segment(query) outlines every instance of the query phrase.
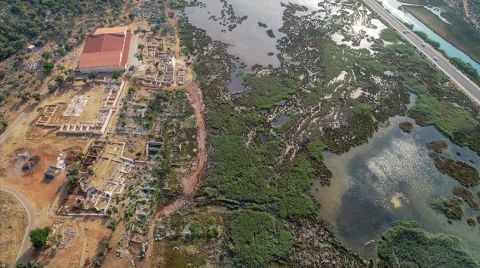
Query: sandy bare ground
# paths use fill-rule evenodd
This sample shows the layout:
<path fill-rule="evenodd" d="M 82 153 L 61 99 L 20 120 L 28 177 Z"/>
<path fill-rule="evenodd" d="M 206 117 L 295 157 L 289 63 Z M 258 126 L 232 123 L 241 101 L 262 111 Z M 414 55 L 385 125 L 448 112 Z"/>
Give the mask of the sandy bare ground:
<path fill-rule="evenodd" d="M 21 246 L 15 250 L 14 261 L 18 260 L 25 262 L 36 260 L 49 267 L 81 267 L 82 261 L 94 255 L 100 237 L 107 235 L 111 231 L 101 224 L 101 220 L 95 219 L 90 220 L 71 218 L 63 218 L 55 215 L 55 207 L 58 196 L 66 182 L 66 172 L 64 171 L 58 173 L 55 179 L 48 181 L 44 179 L 44 172 L 48 166 L 54 165 L 60 152 L 74 145 L 82 147 L 86 146 L 88 139 L 80 139 L 76 137 L 49 137 L 39 140 L 29 140 L 26 134 L 38 116 L 38 110 L 34 109 L 29 112 L 24 112 L 7 130 L 0 138 L 0 189 L 13 194 L 25 208 L 29 216 L 29 224 L 22 234 Z M 48 249 L 43 252 L 37 252 L 31 247 L 28 235 L 28 231 L 33 228 L 48 226 L 58 219 L 67 220 L 68 224 L 74 226 L 78 233 L 84 231 L 86 235 L 76 235 L 73 245 L 67 249 L 52 250 Z M 37 155 L 41 158 L 37 168 L 27 175 L 20 170 L 22 165 L 16 157 L 16 151 L 21 149 L 27 151 L 32 155 Z M 42 104 L 58 100 L 55 95 L 46 99 Z"/>
<path fill-rule="evenodd" d="M 15 261 L 23 252 L 22 250 L 25 246 L 27 239 L 26 231 L 28 231 L 32 224 L 31 223 L 32 218 L 29 210 L 25 206 L 22 200 L 0 185 L 0 218 L 1 222 L 0 227 L 0 264 L 6 264 L 13 265 Z"/>

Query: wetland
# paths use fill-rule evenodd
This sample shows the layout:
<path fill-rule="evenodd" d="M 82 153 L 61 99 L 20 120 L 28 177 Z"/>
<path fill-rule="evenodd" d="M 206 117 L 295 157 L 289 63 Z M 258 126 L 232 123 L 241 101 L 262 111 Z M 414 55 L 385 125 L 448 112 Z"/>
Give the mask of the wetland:
<path fill-rule="evenodd" d="M 448 172 L 442 173 L 436 166 L 427 143 L 440 140 L 448 144 L 437 153 L 442 157 L 478 170 L 480 142 L 477 136 L 479 108 L 466 97 L 441 73 L 396 35 L 388 32 L 388 28 L 358 1 L 318 1 L 300 0 L 283 3 L 264 1 L 254 8 L 245 1 L 212 1 L 185 8 L 184 31 L 193 33 L 191 39 L 183 35 L 184 42 L 195 56 L 194 69 L 205 99 L 206 122 L 209 135 L 209 166 L 196 199 L 203 204 L 221 206 L 233 211 L 225 239 L 235 247 L 228 252 L 234 257 L 229 260 L 236 265 L 261 266 L 271 262 L 296 263 L 303 265 L 367 265 L 366 259 L 377 260 L 377 248 L 383 233 L 395 227 L 396 220 L 414 220 L 430 234 L 445 233 L 460 237 L 460 247 L 464 247 L 479 260 L 479 230 L 472 226 L 470 219 L 477 216 L 472 198 Z M 437 201 L 455 197 L 460 199 L 463 218 L 456 220 L 448 219 Z M 477 193 L 479 187 L 468 183 L 468 193 Z M 253 258 L 251 248 L 265 248 Z M 262 238 L 254 237 L 251 233 L 262 233 Z M 282 235 L 272 235 L 272 228 Z M 319 242 L 326 247 L 317 249 Z M 312 236 L 312 231 L 323 235 Z M 226 18 L 247 18 L 241 20 Z"/>

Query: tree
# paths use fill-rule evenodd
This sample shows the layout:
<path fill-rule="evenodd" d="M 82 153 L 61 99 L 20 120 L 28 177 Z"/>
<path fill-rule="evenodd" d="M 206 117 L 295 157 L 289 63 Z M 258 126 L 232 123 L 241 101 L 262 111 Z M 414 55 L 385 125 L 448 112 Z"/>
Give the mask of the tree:
<path fill-rule="evenodd" d="M 54 64 L 51 62 L 45 61 L 43 64 L 43 68 L 46 74 L 50 74 L 52 71 L 54 67 Z"/>
<path fill-rule="evenodd" d="M 3 128 L 8 126 L 8 122 L 5 118 L 1 117 L 0 120 L 0 128 Z"/>
<path fill-rule="evenodd" d="M 76 163 L 69 168 L 67 172 L 67 179 L 69 184 L 72 188 L 76 186 L 78 184 L 79 180 L 78 176 L 81 168 L 81 164 L 77 163 Z"/>
<path fill-rule="evenodd" d="M 43 51 L 41 54 L 42 57 L 47 60 L 48 59 L 51 57 L 51 53 L 48 51 Z"/>
<path fill-rule="evenodd" d="M 6 98 L 6 94 L 4 92 L 0 92 L 0 103 L 2 103 Z"/>
<path fill-rule="evenodd" d="M 143 50 L 145 47 L 145 45 L 143 44 L 139 44 L 138 47 L 138 49 Z"/>
<path fill-rule="evenodd" d="M 49 227 L 45 227 L 43 228 L 37 228 L 31 231 L 30 233 L 30 237 L 32 244 L 33 245 L 35 249 L 39 250 L 46 246 L 48 240 L 48 236 L 51 231 L 51 228 Z"/>
<path fill-rule="evenodd" d="M 27 101 L 30 97 L 31 96 L 30 92 L 24 92 L 20 93 L 18 97 L 22 102 Z"/>
<path fill-rule="evenodd" d="M 131 95 L 136 92 L 136 89 L 133 87 L 129 87 L 127 93 L 129 95 Z"/>
<path fill-rule="evenodd" d="M 51 93 L 55 92 L 58 88 L 59 87 L 57 82 L 53 79 L 51 81 L 50 79 L 50 83 L 49 81 L 47 88 L 48 86 L 49 93 Z"/>
<path fill-rule="evenodd" d="M 31 93 L 31 97 L 36 101 L 40 101 L 41 99 L 41 95 L 37 92 L 33 92 L 35 93 Z"/>
<path fill-rule="evenodd" d="M 55 82 L 57 83 L 58 87 L 62 86 L 65 80 L 65 79 L 63 75 L 57 75 L 54 79 Z"/>
<path fill-rule="evenodd" d="M 77 175 L 69 175 L 68 178 L 68 182 L 71 187 L 75 187 L 78 184 L 79 180 Z"/>
<path fill-rule="evenodd" d="M 74 82 L 75 78 L 75 74 L 71 73 L 67 75 L 66 80 L 68 82 Z"/>
<path fill-rule="evenodd" d="M 90 72 L 88 75 L 88 79 L 94 80 L 98 75 L 96 72 Z"/>
<path fill-rule="evenodd" d="M 122 74 L 120 71 L 116 70 L 112 72 L 112 78 L 114 79 L 118 79 Z"/>
<path fill-rule="evenodd" d="M 82 161 L 84 159 L 84 155 L 83 152 L 78 153 L 75 157 L 75 161 Z"/>

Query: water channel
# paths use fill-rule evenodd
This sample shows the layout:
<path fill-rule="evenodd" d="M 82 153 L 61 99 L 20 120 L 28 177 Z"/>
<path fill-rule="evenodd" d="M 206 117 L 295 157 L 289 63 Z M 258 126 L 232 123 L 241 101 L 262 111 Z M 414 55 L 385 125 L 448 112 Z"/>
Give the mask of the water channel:
<path fill-rule="evenodd" d="M 410 14 L 399 9 L 402 5 L 406 4 L 398 1 L 399 0 L 380 0 L 384 7 L 392 14 L 402 21 L 406 23 L 410 24 L 414 26 L 414 30 L 419 31 L 426 33 L 429 38 L 439 43 L 441 48 L 448 56 L 460 58 L 464 61 L 470 63 L 480 74 L 480 63 L 478 63 L 466 54 L 451 44 L 433 31 L 427 26 Z"/>

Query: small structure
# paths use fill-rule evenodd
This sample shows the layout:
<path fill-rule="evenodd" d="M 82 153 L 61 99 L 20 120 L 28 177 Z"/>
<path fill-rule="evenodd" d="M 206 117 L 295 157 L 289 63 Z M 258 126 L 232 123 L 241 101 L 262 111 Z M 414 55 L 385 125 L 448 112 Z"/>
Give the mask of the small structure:
<path fill-rule="evenodd" d="M 28 50 L 32 51 L 37 47 L 33 44 L 31 44 L 27 46 Z"/>
<path fill-rule="evenodd" d="M 49 167 L 48 167 L 44 174 L 45 178 L 49 180 L 53 180 L 55 177 L 56 172 L 57 174 L 58 169 L 55 167 L 51 166 Z"/>
<path fill-rule="evenodd" d="M 147 156 L 154 155 L 155 155 L 160 151 L 162 144 L 161 142 L 152 141 L 148 141 L 146 145 L 146 152 Z"/>

